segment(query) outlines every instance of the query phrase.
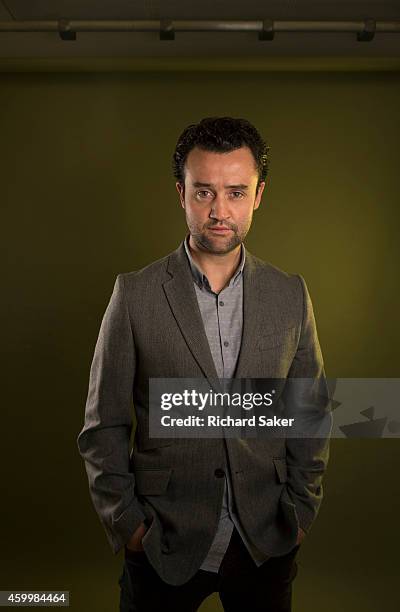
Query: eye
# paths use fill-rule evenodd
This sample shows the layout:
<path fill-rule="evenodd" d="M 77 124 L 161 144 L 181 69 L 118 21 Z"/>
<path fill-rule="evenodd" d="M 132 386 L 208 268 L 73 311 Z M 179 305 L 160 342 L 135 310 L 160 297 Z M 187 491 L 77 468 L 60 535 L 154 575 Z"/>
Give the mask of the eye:
<path fill-rule="evenodd" d="M 235 195 L 234 199 L 240 199 L 245 196 L 244 195 L 242 192 L 236 191 L 231 193 Z"/>
<path fill-rule="evenodd" d="M 196 196 L 200 197 L 201 198 L 207 197 L 208 196 L 206 195 L 211 193 L 207 190 L 196 191 Z"/>

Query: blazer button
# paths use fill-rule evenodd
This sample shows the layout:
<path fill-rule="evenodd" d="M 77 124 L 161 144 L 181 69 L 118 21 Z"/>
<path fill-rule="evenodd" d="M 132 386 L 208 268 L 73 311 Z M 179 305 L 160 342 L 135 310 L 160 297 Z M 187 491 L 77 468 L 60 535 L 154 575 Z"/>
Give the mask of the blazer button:
<path fill-rule="evenodd" d="M 219 478 L 221 478 L 225 476 L 225 473 L 223 469 L 219 468 L 217 468 L 214 473 L 215 476 Z"/>

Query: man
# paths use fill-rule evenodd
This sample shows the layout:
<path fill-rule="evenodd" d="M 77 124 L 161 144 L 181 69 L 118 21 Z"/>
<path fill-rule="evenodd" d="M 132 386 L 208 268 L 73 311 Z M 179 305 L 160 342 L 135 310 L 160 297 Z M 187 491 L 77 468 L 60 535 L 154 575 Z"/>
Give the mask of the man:
<path fill-rule="evenodd" d="M 140 270 L 118 275 L 113 293 L 103 319 L 91 369 L 84 427 L 78 437 L 78 447 L 85 462 L 93 501 L 114 552 L 124 549 L 120 611 L 195 611 L 210 593 L 217 591 L 226 611 L 290 612 L 292 583 L 297 571 L 295 556 L 317 513 L 322 499 L 322 480 L 329 454 L 327 439 L 243 438 L 176 439 L 149 437 L 149 378 L 280 378 L 302 378 L 316 380 L 297 407 L 313 410 L 312 401 L 326 392 L 324 369 L 310 297 L 302 276 L 288 274 L 250 254 L 243 245 L 265 187 L 268 148 L 255 127 L 243 119 L 213 117 L 185 129 L 178 141 L 174 155 L 176 185 L 190 233 L 174 252 Z M 132 425 L 132 398 L 137 422 L 133 451 L 128 447 Z"/>

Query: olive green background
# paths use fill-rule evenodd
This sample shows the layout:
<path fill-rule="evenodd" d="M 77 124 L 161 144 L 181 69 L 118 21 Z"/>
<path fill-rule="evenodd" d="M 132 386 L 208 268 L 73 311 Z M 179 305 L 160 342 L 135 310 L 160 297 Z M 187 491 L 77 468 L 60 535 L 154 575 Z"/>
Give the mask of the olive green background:
<path fill-rule="evenodd" d="M 104 73 L 0 73 L 0 114 L 1 160 L 3 356 L 1 554 L 0 589 L 69 589 L 73 611 L 117 611 L 122 555 L 114 556 L 89 498 L 86 475 L 75 441 L 83 422 L 90 364 L 101 320 L 117 274 L 139 268 L 175 249 L 187 232 L 171 169 L 171 158 L 177 138 L 185 126 L 209 115 L 245 116 L 257 126 L 271 146 L 270 176 L 245 246 L 254 254 L 288 271 L 304 275 L 313 300 L 327 374 L 332 377 L 399 377 L 399 199 L 400 79 L 397 71 L 224 71 L 159 71 Z M 293 612 L 372 612 L 396 609 L 400 503 L 400 440 L 333 440 L 322 509 L 298 556 L 299 572 L 295 583 Z M 222 610 L 216 594 L 203 604 L 201 612 Z"/>

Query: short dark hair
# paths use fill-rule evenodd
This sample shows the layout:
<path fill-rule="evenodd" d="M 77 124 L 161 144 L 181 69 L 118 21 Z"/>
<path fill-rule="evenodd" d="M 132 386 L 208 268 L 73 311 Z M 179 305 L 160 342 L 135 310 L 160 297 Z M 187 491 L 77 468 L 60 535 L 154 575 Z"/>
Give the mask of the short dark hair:
<path fill-rule="evenodd" d="M 184 185 L 184 166 L 189 152 L 196 147 L 209 151 L 222 153 L 232 151 L 246 145 L 250 149 L 253 155 L 259 176 L 257 186 L 257 191 L 261 182 L 265 180 L 268 172 L 269 161 L 268 154 L 269 148 L 257 130 L 250 122 L 243 118 L 221 117 L 208 117 L 202 119 L 199 123 L 190 125 L 183 131 L 178 140 L 173 157 L 173 173 L 177 180 Z"/>

